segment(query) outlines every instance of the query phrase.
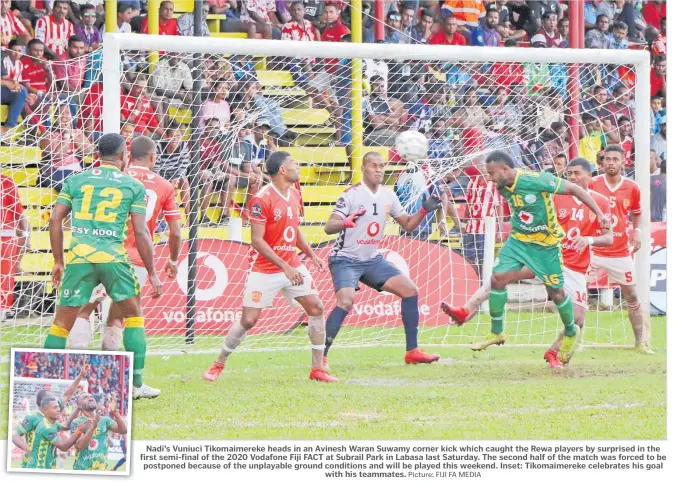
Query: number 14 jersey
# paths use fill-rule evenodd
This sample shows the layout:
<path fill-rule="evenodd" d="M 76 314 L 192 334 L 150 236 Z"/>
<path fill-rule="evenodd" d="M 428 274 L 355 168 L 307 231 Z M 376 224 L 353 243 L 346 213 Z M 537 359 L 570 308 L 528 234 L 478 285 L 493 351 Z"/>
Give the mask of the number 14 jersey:
<path fill-rule="evenodd" d="M 123 245 L 128 233 L 129 216 L 130 212 L 142 214 L 146 214 L 146 190 L 142 183 L 114 167 L 104 165 L 99 167 L 83 171 L 67 178 L 56 202 L 71 208 L 72 239 L 65 264 L 129 262 L 128 253 Z"/>

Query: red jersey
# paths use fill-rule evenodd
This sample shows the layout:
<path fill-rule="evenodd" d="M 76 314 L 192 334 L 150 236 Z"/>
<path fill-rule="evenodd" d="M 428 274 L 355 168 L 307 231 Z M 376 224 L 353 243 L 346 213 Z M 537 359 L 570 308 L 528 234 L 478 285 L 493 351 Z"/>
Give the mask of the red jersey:
<path fill-rule="evenodd" d="M 463 46 L 467 45 L 466 42 L 465 37 L 461 34 L 457 32 L 453 33 L 453 37 L 450 41 L 447 36 L 444 32 L 437 32 L 429 38 L 428 43 L 430 45 L 444 45 Z"/>
<path fill-rule="evenodd" d="M 92 129 L 95 132 L 103 132 L 103 124 L 102 115 L 103 111 L 102 102 L 102 83 L 96 83 L 91 86 L 82 103 L 79 118 L 79 126 L 81 130 L 83 127 L 83 120 L 93 120 Z"/>
<path fill-rule="evenodd" d="M 630 255 L 627 231 L 629 224 L 629 214 L 641 215 L 640 194 L 640 190 L 637 184 L 632 180 L 621 176 L 619 183 L 614 187 L 608 186 L 605 174 L 594 178 L 591 183 L 589 188 L 608 198 L 614 239 L 613 243 L 610 247 L 596 248 L 592 251 L 595 255 L 614 258 L 625 257 Z"/>
<path fill-rule="evenodd" d="M 16 226 L 19 219 L 24 210 L 17 188 L 12 178 L 0 174 L 0 237 L 14 237 L 16 232 Z"/>
<path fill-rule="evenodd" d="M 35 38 L 41 40 L 45 45 L 48 48 L 58 55 L 65 53 L 67 49 L 68 39 L 75 34 L 74 26 L 69 20 L 64 19 L 58 24 L 52 14 L 48 16 L 39 18 L 37 21 L 35 29 Z"/>
<path fill-rule="evenodd" d="M 478 175 L 471 178 L 466 191 L 467 209 L 466 216 L 468 219 L 465 232 L 469 234 L 485 234 L 486 229 L 485 218 L 488 216 L 495 216 L 495 209 L 500 203 L 500 196 L 497 190 L 497 186 L 491 181 L 487 181 L 483 175 Z"/>
<path fill-rule="evenodd" d="M 164 25 L 159 19 L 159 35 L 179 35 L 179 31 L 176 18 L 170 18 Z M 148 34 L 148 19 L 146 16 L 141 25 L 141 33 Z"/>
<path fill-rule="evenodd" d="M 42 63 L 43 59 L 38 60 L 27 56 L 23 56 L 20 61 L 22 66 L 22 80 L 33 88 L 46 93 L 47 89 L 48 76 L 47 72 Z"/>
<path fill-rule="evenodd" d="M 26 31 L 24 26 L 10 9 L 5 16 L 1 17 L 0 16 L 1 39 L 1 43 L 2 47 L 7 47 L 10 41 Z"/>
<path fill-rule="evenodd" d="M 130 166 L 126 171 L 129 175 L 143 183 L 146 189 L 146 198 L 147 210 L 146 221 L 150 234 L 154 234 L 158 219 L 162 213 L 164 218 L 168 221 L 175 220 L 180 220 L 181 214 L 176 202 L 175 191 L 172 184 L 147 168 L 139 166 Z M 128 236 L 124 244 L 133 265 L 140 266 L 144 266 L 136 245 L 135 234 L 132 224 L 129 224 Z"/>
<path fill-rule="evenodd" d="M 145 134 L 149 127 L 156 129 L 159 125 L 158 118 L 149 98 L 143 98 L 141 104 L 140 112 L 135 121 L 135 133 Z M 121 113 L 124 119 L 128 119 L 134 111 L 136 104 L 137 98 L 130 95 L 126 96 L 122 96 L 121 103 Z"/>
<path fill-rule="evenodd" d="M 569 269 L 585 275 L 590 265 L 591 249 L 587 247 L 581 251 L 574 250 L 570 248 L 580 237 L 591 237 L 603 235 L 596 214 L 572 195 L 554 195 L 554 202 L 559 222 L 565 231 L 565 235 L 562 244 L 563 265 Z M 589 189 L 590 195 L 604 214 L 610 214 L 609 200 L 604 196 Z"/>
<path fill-rule="evenodd" d="M 260 189 L 249 201 L 250 223 L 265 225 L 264 240 L 280 258 L 293 268 L 300 266 L 300 260 L 297 250 L 297 241 L 300 222 L 301 204 L 299 192 L 291 186 L 287 199 L 278 191 L 272 183 Z M 284 271 L 251 248 L 252 272 L 277 273 Z"/>
<path fill-rule="evenodd" d="M 339 19 L 333 24 L 327 26 L 321 35 L 321 40 L 325 42 L 340 42 L 343 36 L 351 33 L 349 29 Z M 334 74 L 336 72 L 339 59 L 333 58 L 324 58 L 323 62 L 325 66 L 325 70 L 330 74 Z"/>

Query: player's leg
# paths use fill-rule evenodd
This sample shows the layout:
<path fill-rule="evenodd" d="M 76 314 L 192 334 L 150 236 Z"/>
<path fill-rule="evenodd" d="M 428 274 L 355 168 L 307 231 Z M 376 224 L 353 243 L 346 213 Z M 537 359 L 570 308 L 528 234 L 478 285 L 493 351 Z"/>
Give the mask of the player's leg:
<path fill-rule="evenodd" d="M 121 347 L 123 341 L 124 327 L 124 314 L 119 304 L 112 302 L 105 312 L 106 316 L 105 321 L 106 321 L 102 339 L 102 347 L 103 351 L 118 351 Z M 140 289 L 144 286 L 148 276 L 147 270 L 141 266 L 133 266 L 133 270 L 136 276 Z M 102 304 L 110 303 L 109 297 Z"/>
<path fill-rule="evenodd" d="M 644 317 L 641 306 L 639 302 L 635 285 L 620 285 L 622 295 L 627 302 L 628 316 L 634 333 L 635 343 L 634 347 L 640 353 L 650 355 L 655 353 L 649 348 L 648 342 L 644 338 Z"/>
<path fill-rule="evenodd" d="M 91 316 L 102 301 L 107 298 L 107 294 L 103 285 L 99 284 L 94 290 L 88 303 L 82 307 L 72 328 L 69 335 L 69 347 L 72 349 L 87 349 L 91 341 L 93 330 L 91 320 Z"/>
<path fill-rule="evenodd" d="M 54 320 L 44 344 L 46 349 L 65 349 L 68 337 L 82 306 L 86 305 L 89 301 L 94 288 L 99 283 L 95 270 L 95 264 L 86 263 L 82 264 L 67 264 L 59 290 L 59 297 Z"/>

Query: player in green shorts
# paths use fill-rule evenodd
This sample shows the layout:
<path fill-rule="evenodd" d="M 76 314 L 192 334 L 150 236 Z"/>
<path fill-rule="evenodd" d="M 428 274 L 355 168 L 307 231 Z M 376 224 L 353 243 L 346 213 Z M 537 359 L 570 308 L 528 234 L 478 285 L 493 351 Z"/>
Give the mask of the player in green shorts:
<path fill-rule="evenodd" d="M 73 470 L 101 471 L 107 470 L 108 452 L 108 433 L 111 432 L 126 435 L 127 427 L 123 418 L 118 412 L 115 399 L 110 401 L 109 408 L 112 418 L 97 411 L 97 402 L 91 394 L 83 393 L 78 398 L 78 407 L 82 415 L 73 421 L 70 428 L 74 432 L 82 424 L 88 420 L 92 423 L 87 432 L 80 436 L 75 443 L 76 452 Z"/>
<path fill-rule="evenodd" d="M 60 291 L 54 322 L 43 346 L 50 349 L 64 349 L 70 331 L 82 306 L 88 303 L 94 288 L 101 282 L 113 301 L 117 303 L 126 319 L 123 340 L 125 349 L 134 353 L 133 374 L 133 398 L 157 397 L 160 391 L 143 384 L 142 375 L 146 351 L 145 331 L 140 302 L 140 287 L 124 245 L 128 230 L 129 216 L 134 228 L 139 253 L 147 271 L 153 297 L 160 297 L 162 287 L 154 268 L 153 243 L 146 224 L 146 190 L 143 184 L 123 172 L 128 160 L 125 138 L 111 132 L 102 136 L 97 143 L 102 166 L 83 171 L 67 178 L 53 208 L 49 225 L 50 239 L 54 262 L 51 281 Z M 72 240 L 67 258 L 64 262 L 63 238 L 63 221 L 71 213 Z"/>
<path fill-rule="evenodd" d="M 87 420 L 76 427 L 68 438 L 64 440 L 59 439 L 58 431 L 62 429 L 62 425 L 58 420 L 61 414 L 61 408 L 59 403 L 56 398 L 50 396 L 42 400 L 40 409 L 44 419 L 36 426 L 27 465 L 21 467 L 32 469 L 52 469 L 56 468 L 56 448 L 64 452 L 69 450 L 80 436 L 89 430 L 91 422 Z"/>
<path fill-rule="evenodd" d="M 65 408 L 65 403 L 67 403 L 77 389 L 82 379 L 88 371 L 89 365 L 85 364 L 80 372 L 73 382 L 66 390 L 61 398 L 47 390 L 39 390 L 36 395 L 36 402 L 38 410 L 24 417 L 12 435 L 12 442 L 19 448 L 24 451 L 24 455 L 22 459 L 22 467 L 26 468 L 30 459 L 30 451 L 37 426 L 44 420 L 44 416 L 40 410 L 42 402 L 45 398 L 56 398 L 62 414 Z M 76 412 L 74 412 L 67 423 L 69 428 L 70 419 L 74 418 Z"/>
<path fill-rule="evenodd" d="M 508 201 L 511 211 L 511 233 L 497 257 L 491 280 L 491 290 L 489 296 L 489 305 L 491 320 L 491 333 L 484 342 L 475 344 L 472 349 L 476 351 L 485 349 L 489 346 L 503 344 L 507 337 L 504 331 L 504 310 L 507 299 L 507 285 L 519 281 L 521 268 L 527 267 L 544 283 L 549 296 L 556 305 L 564 327 L 564 336 L 558 358 L 564 363 L 570 360 L 577 338 L 577 329 L 574 323 L 573 304 L 562 288 L 564 284 L 562 268 L 561 243 L 565 233 L 557 219 L 552 197 L 555 193 L 572 195 L 587 206 L 595 213 L 602 229 L 610 229 L 610 222 L 587 192 L 574 184 L 547 173 L 514 168 L 514 163 L 508 154 L 501 151 L 494 151 L 487 157 L 486 164 L 489 176 L 496 183 L 499 193 Z"/>

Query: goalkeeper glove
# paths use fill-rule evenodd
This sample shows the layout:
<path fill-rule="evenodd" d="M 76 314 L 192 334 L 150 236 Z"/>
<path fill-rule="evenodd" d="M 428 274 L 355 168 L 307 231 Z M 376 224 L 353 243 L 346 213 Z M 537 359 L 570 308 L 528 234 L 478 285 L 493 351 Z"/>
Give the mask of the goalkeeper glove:
<path fill-rule="evenodd" d="M 359 217 L 366 213 L 366 209 L 362 208 L 361 209 L 345 218 L 343 221 L 343 226 L 346 230 L 346 228 L 351 228 L 355 227 L 356 222 Z"/>
<path fill-rule="evenodd" d="M 429 197 L 425 196 L 423 198 L 421 212 L 424 217 L 429 213 L 433 212 L 441 207 L 441 200 L 434 196 Z"/>

